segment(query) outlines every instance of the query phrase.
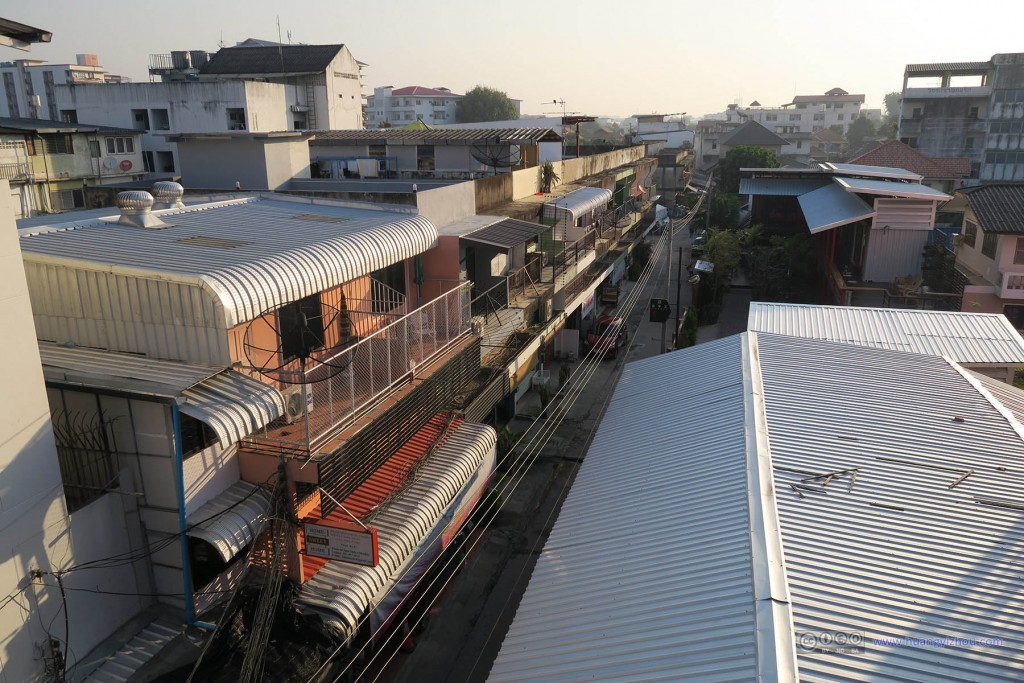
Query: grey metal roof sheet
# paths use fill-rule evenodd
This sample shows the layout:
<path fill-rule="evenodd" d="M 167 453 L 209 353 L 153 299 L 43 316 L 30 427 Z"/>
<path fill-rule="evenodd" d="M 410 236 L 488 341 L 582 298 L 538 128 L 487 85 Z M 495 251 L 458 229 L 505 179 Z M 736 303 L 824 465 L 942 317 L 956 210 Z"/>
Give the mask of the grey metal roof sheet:
<path fill-rule="evenodd" d="M 900 168 L 849 163 L 836 163 L 828 162 L 820 165 L 823 170 L 835 172 L 839 175 L 855 175 L 882 178 L 890 178 L 919 181 L 923 179 L 923 176 L 915 172 Z"/>
<path fill-rule="evenodd" d="M 141 356 L 80 347 L 71 347 L 40 341 L 39 349 L 45 380 L 52 382 L 164 397 L 178 397 L 180 411 L 210 425 L 224 446 L 233 444 L 284 414 L 283 398 L 276 388 L 230 369 L 149 358 Z"/>
<path fill-rule="evenodd" d="M 830 184 L 831 180 L 826 178 L 818 179 L 757 178 L 740 178 L 739 194 L 770 196 L 798 196 Z"/>
<path fill-rule="evenodd" d="M 318 613 L 346 639 L 354 633 L 364 612 L 386 585 L 399 579 L 418 547 L 435 543 L 448 521 L 441 517 L 463 489 L 478 477 L 488 478 L 492 469 L 496 436 L 492 427 L 464 421 L 436 451 L 419 466 L 414 483 L 373 519 L 372 524 L 378 531 L 379 563 L 375 568 L 335 561 L 328 561 L 299 591 L 296 602 L 302 611 Z"/>
<path fill-rule="evenodd" d="M 544 548 L 489 676 L 489 681 L 791 681 L 795 656 L 791 636 L 778 631 L 779 623 L 759 621 L 758 603 L 782 605 L 786 594 L 776 593 L 777 602 L 756 594 L 756 583 L 769 580 L 769 561 L 754 562 L 754 547 L 765 542 L 765 535 L 752 527 L 753 506 L 763 502 L 750 495 L 749 472 L 756 467 L 755 416 L 747 414 L 755 378 L 744 370 L 744 340 L 737 336 L 671 354 L 631 363 L 626 367 Z M 699 406 L 713 406 L 714 418 Z"/>
<path fill-rule="evenodd" d="M 834 184 L 831 184 L 798 196 L 798 201 L 811 234 L 851 223 L 874 215 L 874 210 L 855 195 Z"/>
<path fill-rule="evenodd" d="M 551 229 L 545 225 L 508 218 L 463 236 L 464 239 L 480 242 L 503 248 L 510 248 L 521 244 Z"/>
<path fill-rule="evenodd" d="M 405 130 L 397 128 L 369 130 L 338 130 L 316 131 L 311 146 L 343 143 L 406 145 L 429 144 L 533 144 L 544 141 L 559 142 L 563 137 L 549 128 L 439 128 L 424 130 Z"/>
<path fill-rule="evenodd" d="M 784 146 L 788 144 L 786 140 L 756 121 L 750 120 L 722 136 L 718 141 L 719 146 L 727 145 L 732 146 L 744 145 L 765 146 Z"/>
<path fill-rule="evenodd" d="M 117 224 L 116 219 L 84 220 L 56 228 L 38 227 L 19 231 L 25 261 L 47 262 L 72 268 L 97 269 L 141 277 L 159 277 L 194 284 L 213 291 L 223 304 L 227 328 L 255 318 L 267 310 L 360 277 L 423 252 L 437 244 L 437 231 L 427 218 L 417 215 L 317 204 L 312 202 L 249 198 L 154 212 L 171 227 L 163 229 L 143 229 Z M 226 242 L 187 241 L 193 237 L 217 238 Z"/>
<path fill-rule="evenodd" d="M 270 492 L 248 482 L 238 481 L 199 508 L 188 517 L 188 536 L 206 541 L 217 550 L 224 562 L 228 562 L 256 538 L 266 521 L 270 510 L 271 498 Z"/>
<path fill-rule="evenodd" d="M 287 45 L 244 47 L 224 47 L 211 56 L 208 62 L 200 70 L 201 75 L 225 75 L 317 73 L 325 71 L 344 46 L 340 44 L 332 45 Z"/>
<path fill-rule="evenodd" d="M 929 186 L 916 183 L 895 182 L 886 180 L 834 176 L 836 183 L 852 192 L 871 194 L 888 195 L 906 198 L 923 199 L 937 201 L 943 201 L 951 199 L 951 195 L 944 193 Z"/>
<path fill-rule="evenodd" d="M 1024 365 L 1024 340 L 1004 315 L 998 314 L 899 309 L 752 302 L 749 309 L 747 330 L 794 336 L 948 357 L 958 363 L 977 365 Z"/>
<path fill-rule="evenodd" d="M 1024 234 L 1024 184 L 987 184 L 958 190 L 965 198 L 978 219 L 983 231 L 999 234 Z"/>
<path fill-rule="evenodd" d="M 42 119 L 7 117 L 0 117 L 0 132 L 6 132 L 10 131 L 46 134 L 51 133 L 98 133 L 117 134 L 138 135 L 139 131 L 123 128 L 82 123 L 72 123 Z"/>
<path fill-rule="evenodd" d="M 906 73 L 911 74 L 957 72 L 983 73 L 993 67 L 992 61 L 975 61 L 973 62 L 926 63 L 920 64 L 908 64 L 905 69 Z"/>

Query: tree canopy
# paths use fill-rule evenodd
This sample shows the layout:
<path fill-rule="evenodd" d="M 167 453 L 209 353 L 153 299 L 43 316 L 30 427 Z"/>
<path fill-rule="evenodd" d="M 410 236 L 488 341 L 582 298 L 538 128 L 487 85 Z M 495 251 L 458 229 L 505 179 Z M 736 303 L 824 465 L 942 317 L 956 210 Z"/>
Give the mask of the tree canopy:
<path fill-rule="evenodd" d="M 861 147 L 868 138 L 873 138 L 876 134 L 876 126 L 868 117 L 859 117 L 850 123 L 846 136 L 850 151 L 854 151 Z"/>
<path fill-rule="evenodd" d="M 720 178 L 721 184 L 718 189 L 722 192 L 734 194 L 739 192 L 740 168 L 776 168 L 781 166 L 777 156 L 770 150 L 761 147 L 740 145 L 731 149 L 719 163 Z"/>
<path fill-rule="evenodd" d="M 519 115 L 515 103 L 509 98 L 505 92 L 492 88 L 478 85 L 466 93 L 462 99 L 458 101 L 456 112 L 456 122 L 461 123 L 466 123 L 509 120 L 518 119 Z"/>
<path fill-rule="evenodd" d="M 878 129 L 878 133 L 888 138 L 895 138 L 898 128 L 902 105 L 902 93 L 899 91 L 894 91 L 884 95 L 884 112 L 883 121 Z"/>

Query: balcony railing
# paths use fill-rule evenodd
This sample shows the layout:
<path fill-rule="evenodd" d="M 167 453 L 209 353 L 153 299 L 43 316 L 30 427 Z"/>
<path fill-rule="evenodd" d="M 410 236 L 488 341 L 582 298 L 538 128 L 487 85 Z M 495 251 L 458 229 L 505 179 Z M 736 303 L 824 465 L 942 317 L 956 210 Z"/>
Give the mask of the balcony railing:
<path fill-rule="evenodd" d="M 249 438 L 255 445 L 276 446 L 311 453 L 339 434 L 360 416 L 403 385 L 411 381 L 417 368 L 439 357 L 471 330 L 470 283 L 464 283 L 329 357 L 323 358 L 304 373 L 306 391 L 312 396 L 312 406 L 307 415 L 292 425 L 275 423 Z"/>
<path fill-rule="evenodd" d="M 30 172 L 28 163 L 0 163 L 0 179 L 7 180 L 19 180 L 27 178 Z"/>

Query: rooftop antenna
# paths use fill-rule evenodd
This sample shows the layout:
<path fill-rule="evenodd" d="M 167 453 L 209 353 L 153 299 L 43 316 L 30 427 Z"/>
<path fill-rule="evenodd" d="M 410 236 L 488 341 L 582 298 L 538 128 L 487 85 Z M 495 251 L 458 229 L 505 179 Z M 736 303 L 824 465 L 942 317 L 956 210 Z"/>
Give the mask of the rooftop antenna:
<path fill-rule="evenodd" d="M 226 46 L 225 45 L 223 37 L 223 30 L 221 30 L 220 35 L 220 39 L 218 43 L 218 47 L 220 48 L 224 48 Z"/>

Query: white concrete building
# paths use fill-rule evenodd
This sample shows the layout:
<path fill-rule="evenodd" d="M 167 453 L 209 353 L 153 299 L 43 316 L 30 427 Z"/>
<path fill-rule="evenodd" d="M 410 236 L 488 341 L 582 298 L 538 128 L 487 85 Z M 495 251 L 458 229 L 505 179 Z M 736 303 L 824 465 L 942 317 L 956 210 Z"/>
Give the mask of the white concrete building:
<path fill-rule="evenodd" d="M 457 103 L 463 96 L 452 92 L 444 87 L 432 88 L 417 86 L 404 87 L 396 89 L 391 86 L 374 88 L 374 95 L 367 97 L 366 112 L 366 128 L 379 128 L 381 124 L 386 122 L 397 127 L 415 121 L 421 121 L 429 125 L 444 125 L 455 123 Z"/>
<path fill-rule="evenodd" d="M 829 128 L 834 125 L 842 125 L 844 135 L 851 122 L 860 117 L 865 98 L 864 94 L 850 94 L 840 88 L 834 88 L 821 95 L 799 95 L 794 97 L 792 102 L 776 107 L 766 107 L 755 101 L 746 107 L 731 105 L 726 109 L 726 120 L 738 123 L 753 120 L 781 135 L 789 133 L 810 133 Z"/>
<path fill-rule="evenodd" d="M 77 123 L 74 113 L 61 110 L 55 98 L 55 87 L 68 84 L 91 85 L 122 82 L 128 79 L 107 73 L 95 54 L 79 54 L 75 64 L 51 64 L 43 60 L 28 59 L 0 62 L 0 77 L 3 86 L 0 90 L 0 116 L 18 118 L 36 118 Z"/>

